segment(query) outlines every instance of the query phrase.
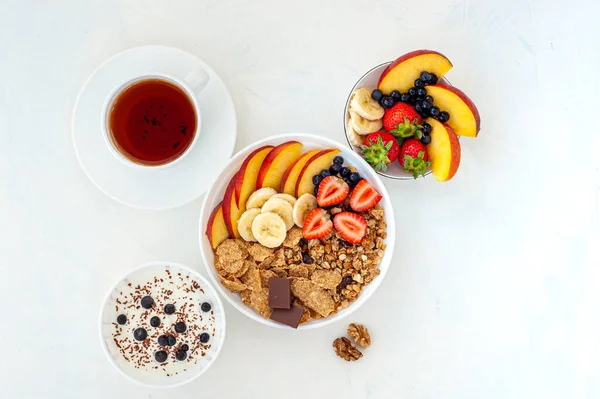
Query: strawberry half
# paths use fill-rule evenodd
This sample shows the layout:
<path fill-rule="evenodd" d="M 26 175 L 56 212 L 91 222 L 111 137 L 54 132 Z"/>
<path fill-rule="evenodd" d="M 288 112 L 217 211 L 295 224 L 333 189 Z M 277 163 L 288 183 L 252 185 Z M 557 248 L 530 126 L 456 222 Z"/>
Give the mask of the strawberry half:
<path fill-rule="evenodd" d="M 367 180 L 363 179 L 357 184 L 352 193 L 350 199 L 350 207 L 355 211 L 359 212 L 363 212 L 374 207 L 382 199 L 382 195 L 378 192 L 369 184 Z"/>
<path fill-rule="evenodd" d="M 336 205 L 344 201 L 348 196 L 350 189 L 349 185 L 341 178 L 334 176 L 329 176 L 322 180 L 319 186 L 317 197 L 317 202 L 320 207 L 326 207 Z"/>
<path fill-rule="evenodd" d="M 328 213 L 324 210 L 320 208 L 314 208 L 308 215 L 305 221 L 302 231 L 304 238 L 308 240 L 321 238 L 325 237 L 331 233 L 333 229 L 333 224 Z"/>
<path fill-rule="evenodd" d="M 334 218 L 333 223 L 336 230 L 347 242 L 354 244 L 359 244 L 365 236 L 367 228 L 367 221 L 361 216 L 351 212 L 342 212 L 335 215 Z"/>

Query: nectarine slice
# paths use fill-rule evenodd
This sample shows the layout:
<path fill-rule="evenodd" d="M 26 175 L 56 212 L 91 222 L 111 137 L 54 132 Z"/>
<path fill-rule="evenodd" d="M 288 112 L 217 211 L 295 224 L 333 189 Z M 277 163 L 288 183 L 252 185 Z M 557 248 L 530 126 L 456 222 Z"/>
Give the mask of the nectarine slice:
<path fill-rule="evenodd" d="M 298 198 L 302 195 L 308 193 L 313 194 L 315 186 L 312 181 L 313 176 L 330 167 L 333 161 L 333 159 L 337 154 L 341 152 L 339 149 L 336 148 L 324 150 L 314 155 L 309 160 L 303 168 L 298 179 L 296 186 L 296 197 Z"/>
<path fill-rule="evenodd" d="M 378 88 L 385 94 L 389 94 L 395 90 L 402 92 L 407 92 L 409 88 L 413 87 L 415 80 L 420 77 L 421 72 L 425 71 L 436 74 L 438 78 L 442 78 L 452 67 L 452 63 L 442 54 L 431 50 L 418 50 L 406 54 L 398 58 L 394 61 L 385 69 L 380 78 L 378 84 Z"/>
<path fill-rule="evenodd" d="M 446 111 L 450 114 L 450 118 L 446 124 L 450 126 L 454 131 L 456 135 L 471 137 L 476 137 L 480 129 L 480 115 L 473 101 L 463 92 L 456 87 L 439 84 L 435 85 L 427 86 L 427 93 L 433 97 L 434 101 L 434 105 L 438 106 L 441 110 Z"/>
<path fill-rule="evenodd" d="M 235 196 L 235 187 L 236 179 L 238 176 L 237 172 L 231 179 L 226 189 L 222 204 L 224 221 L 230 237 L 240 238 L 237 225 L 239 218 L 245 209 L 245 204 L 239 203 L 242 209 L 238 208 Z"/>
<path fill-rule="evenodd" d="M 451 127 L 440 122 L 432 118 L 425 120 L 432 126 L 431 135 L 431 141 L 427 146 L 428 155 L 432 163 L 432 172 L 437 181 L 444 182 L 449 180 L 454 176 L 458 169 L 461 158 L 461 148 L 458 138 Z"/>
<path fill-rule="evenodd" d="M 213 249 L 217 248 L 223 241 L 229 237 L 229 234 L 223 215 L 222 203 L 219 203 L 214 209 L 209 217 L 207 225 L 206 234 L 211 245 Z"/>
<path fill-rule="evenodd" d="M 287 169 L 282 178 L 280 192 L 294 196 L 296 194 L 295 190 L 297 181 L 303 168 L 309 160 L 311 158 L 316 154 L 320 152 L 320 150 L 312 150 L 305 153 L 293 164 Z"/>
<path fill-rule="evenodd" d="M 266 157 L 275 148 L 272 146 L 264 146 L 255 150 L 247 156 L 238 172 L 235 185 L 236 201 L 237 206 L 240 207 L 240 203 L 245 204 L 248 198 L 257 188 L 257 178 L 262 165 Z"/>
<path fill-rule="evenodd" d="M 276 190 L 280 189 L 283 176 L 285 172 L 293 163 L 297 161 L 300 156 L 303 145 L 297 141 L 288 141 L 274 148 L 267 156 L 263 162 L 257 178 L 257 188 L 270 187 Z"/>

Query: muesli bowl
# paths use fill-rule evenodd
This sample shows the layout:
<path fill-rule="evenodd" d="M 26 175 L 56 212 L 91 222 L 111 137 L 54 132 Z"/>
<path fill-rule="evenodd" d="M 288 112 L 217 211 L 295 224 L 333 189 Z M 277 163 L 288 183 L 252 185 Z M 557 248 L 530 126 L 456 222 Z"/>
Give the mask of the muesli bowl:
<path fill-rule="evenodd" d="M 312 314 L 310 320 L 303 320 L 297 329 L 309 329 L 324 326 L 345 318 L 363 305 L 375 292 L 383 280 L 389 268 L 394 250 L 395 234 L 394 215 L 389 195 L 381 180 L 374 171 L 359 155 L 335 141 L 312 134 L 300 133 L 288 133 L 269 137 L 252 144 L 237 153 L 226 168 L 220 172 L 204 200 L 199 220 L 200 250 L 210 278 L 221 295 L 234 307 L 249 318 L 268 326 L 280 328 L 290 328 L 270 319 L 265 296 L 268 292 L 268 275 L 273 276 L 270 271 L 277 272 L 277 276 L 300 282 L 294 295 L 298 301 L 298 289 L 307 289 L 307 295 L 324 298 L 331 305 L 324 292 L 330 293 L 336 307 L 332 311 L 319 309 L 319 302 L 313 309 L 302 302 L 305 314 Z M 232 195 L 226 196 L 227 192 L 234 186 L 231 182 L 250 155 L 255 154 L 266 146 L 273 146 L 277 149 L 291 142 L 301 144 L 302 157 L 307 154 L 309 166 L 314 156 L 308 156 L 307 152 L 323 153 L 336 148 L 336 156 L 342 156 L 346 165 L 361 176 L 382 196 L 376 207 L 363 213 L 370 226 L 362 243 L 355 246 L 341 241 L 335 231 L 326 238 L 318 241 L 306 240 L 298 235 L 302 230 L 296 227 L 288 231 L 285 243 L 274 250 L 278 255 L 272 254 L 266 259 L 285 262 L 275 267 L 265 266 L 259 263 L 254 251 L 250 249 L 251 255 L 246 255 L 241 238 L 236 240 L 249 260 L 255 260 L 261 283 L 254 281 L 248 276 L 253 270 L 253 265 L 242 275 L 236 277 L 223 271 L 223 267 L 216 264 L 215 255 L 220 249 L 213 250 L 209 236 L 214 240 L 215 220 L 222 216 L 216 210 L 229 202 Z M 323 279 L 337 271 L 345 279 L 335 287 Z M 322 250 L 337 258 L 332 262 L 327 262 L 319 254 Z M 352 299 L 344 302 L 334 296 L 345 291 Z M 354 261 L 359 264 L 362 271 L 351 268 Z M 246 289 L 236 289 L 238 283 L 246 284 Z M 304 255 L 309 255 L 312 259 L 306 260 L 311 264 L 304 264 Z M 247 247 L 256 247 L 256 243 L 247 243 Z M 347 290 L 355 290 L 354 296 Z M 309 269 L 307 273 L 303 275 L 304 269 Z M 343 260 L 337 263 L 341 255 Z M 321 271 L 315 275 L 316 269 Z M 230 244 L 233 239 L 228 237 Z M 306 254 L 299 253 L 306 250 Z"/>

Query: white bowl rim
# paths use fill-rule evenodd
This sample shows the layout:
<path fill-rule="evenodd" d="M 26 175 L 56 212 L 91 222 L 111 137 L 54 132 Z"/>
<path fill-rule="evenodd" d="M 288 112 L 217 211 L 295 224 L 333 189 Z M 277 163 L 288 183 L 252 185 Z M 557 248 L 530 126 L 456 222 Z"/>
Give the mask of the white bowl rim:
<path fill-rule="evenodd" d="M 202 244 L 205 234 L 203 217 L 206 213 L 210 196 L 215 186 L 219 181 L 218 177 L 233 163 L 248 155 L 251 150 L 275 141 L 296 140 L 301 141 L 305 139 L 318 141 L 338 148 L 342 143 L 329 138 L 309 133 L 284 133 L 267 137 L 252 143 L 237 152 L 230 160 L 229 164 L 222 170 L 218 172 L 217 177 L 205 195 L 199 216 L 199 243 L 202 259 L 211 280 L 217 288 L 218 292 L 236 309 L 246 316 L 264 325 L 281 329 L 296 330 L 306 330 L 324 327 L 347 317 L 360 308 L 375 292 L 385 277 L 390 266 L 395 244 L 395 217 L 389 194 L 382 180 L 361 156 L 351 149 L 346 150 L 352 152 L 362 167 L 367 168 L 373 172 L 373 176 L 376 180 L 386 204 L 385 209 L 385 219 L 387 223 L 387 246 L 384 254 L 389 254 L 390 260 L 388 264 L 382 268 L 382 263 L 378 264 L 381 273 L 367 286 L 371 288 L 368 293 L 362 292 L 347 308 L 340 312 L 325 318 L 315 319 L 313 323 L 303 324 L 294 329 L 265 318 L 246 305 L 241 305 L 233 300 L 220 282 L 216 278 L 213 270 L 214 266 L 210 265 Z"/>
<path fill-rule="evenodd" d="M 137 266 L 123 274 L 111 287 L 105 296 L 101 307 L 98 326 L 99 330 L 99 336 L 103 351 L 109 361 L 118 372 L 127 379 L 139 385 L 150 388 L 154 388 L 165 389 L 178 387 L 186 384 L 196 379 L 206 372 L 215 362 L 219 355 L 223 346 L 226 334 L 226 317 L 223 305 L 218 292 L 208 280 L 197 271 L 190 267 L 177 262 L 165 261 L 151 261 Z M 120 283 L 128 277 L 144 269 L 158 266 L 170 266 L 178 268 L 192 274 L 203 284 L 211 288 L 216 292 L 215 299 L 222 316 L 222 334 L 212 360 L 208 365 L 196 374 L 185 380 L 172 385 L 156 385 L 145 383 L 135 378 L 128 374 L 118 366 L 109 351 L 106 344 L 103 334 L 103 315 L 111 295 Z"/>

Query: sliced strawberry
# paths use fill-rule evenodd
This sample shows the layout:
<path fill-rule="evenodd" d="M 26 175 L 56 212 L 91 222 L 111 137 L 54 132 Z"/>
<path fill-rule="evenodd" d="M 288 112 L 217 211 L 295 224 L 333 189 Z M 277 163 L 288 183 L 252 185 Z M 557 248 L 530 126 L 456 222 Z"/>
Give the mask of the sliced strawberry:
<path fill-rule="evenodd" d="M 350 189 L 349 185 L 342 179 L 336 176 L 329 176 L 322 180 L 319 186 L 317 197 L 318 206 L 325 207 L 336 205 L 344 201 L 348 196 Z"/>
<path fill-rule="evenodd" d="M 352 193 L 350 199 L 350 205 L 353 210 L 359 212 L 363 212 L 374 207 L 382 199 L 382 195 L 378 192 L 369 184 L 367 180 L 363 179 L 357 184 Z"/>
<path fill-rule="evenodd" d="M 333 229 L 333 224 L 328 213 L 324 210 L 320 208 L 316 208 L 309 213 L 305 221 L 302 232 L 305 239 L 309 240 L 313 239 L 317 239 L 325 237 L 331 233 Z"/>
<path fill-rule="evenodd" d="M 367 226 L 366 220 L 360 215 L 350 212 L 342 212 L 335 215 L 333 223 L 336 230 L 347 242 L 354 244 L 360 243 L 366 234 Z"/>

